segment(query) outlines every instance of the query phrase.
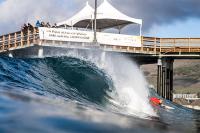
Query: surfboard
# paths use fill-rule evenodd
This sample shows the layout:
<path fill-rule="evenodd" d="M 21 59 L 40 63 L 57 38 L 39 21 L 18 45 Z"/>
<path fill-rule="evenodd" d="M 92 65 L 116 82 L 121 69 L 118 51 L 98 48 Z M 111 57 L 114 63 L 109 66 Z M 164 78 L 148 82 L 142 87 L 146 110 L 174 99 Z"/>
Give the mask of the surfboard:
<path fill-rule="evenodd" d="M 174 108 L 166 105 L 162 105 L 163 108 L 171 110 L 176 109 Z"/>

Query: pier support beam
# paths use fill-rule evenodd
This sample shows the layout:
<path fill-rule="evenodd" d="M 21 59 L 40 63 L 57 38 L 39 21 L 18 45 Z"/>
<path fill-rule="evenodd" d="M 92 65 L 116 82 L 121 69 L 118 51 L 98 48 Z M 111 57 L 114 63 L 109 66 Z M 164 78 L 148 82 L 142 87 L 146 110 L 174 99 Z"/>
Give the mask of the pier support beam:
<path fill-rule="evenodd" d="M 38 57 L 41 58 L 42 58 L 44 53 L 43 54 L 44 51 L 42 46 L 40 46 L 38 50 Z"/>
<path fill-rule="evenodd" d="M 158 59 L 158 63 L 157 80 L 157 93 L 164 98 L 171 101 L 173 100 L 173 65 L 174 59 L 168 58 L 164 58 L 162 59 Z"/>
<path fill-rule="evenodd" d="M 104 68 L 105 66 L 106 53 L 104 50 L 101 54 L 100 63 L 101 63 L 101 67 Z"/>

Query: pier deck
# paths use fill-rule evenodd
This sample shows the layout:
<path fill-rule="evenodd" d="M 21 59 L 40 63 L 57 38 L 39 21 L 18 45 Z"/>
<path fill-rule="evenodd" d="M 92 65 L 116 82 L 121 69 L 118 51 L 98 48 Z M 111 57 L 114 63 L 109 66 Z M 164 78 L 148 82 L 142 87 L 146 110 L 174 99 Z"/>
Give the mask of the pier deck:
<path fill-rule="evenodd" d="M 146 54 L 154 56 L 177 56 L 175 57 L 187 56 L 200 57 L 200 38 L 165 38 L 149 37 L 141 36 L 141 47 L 123 46 L 121 46 L 117 45 L 117 46 L 106 44 L 100 44 L 100 49 L 107 51 L 122 52 L 129 53 Z M 93 43 L 77 43 L 75 44 L 63 41 L 44 40 L 39 38 L 39 32 L 38 28 L 34 28 L 33 30 L 21 31 L 16 32 L 0 36 L 0 53 L 3 53 L 9 51 L 13 51 L 13 50 L 25 48 L 36 45 L 46 46 L 46 45 L 54 47 L 59 46 L 72 47 L 87 48 L 93 45 L 91 44 Z"/>

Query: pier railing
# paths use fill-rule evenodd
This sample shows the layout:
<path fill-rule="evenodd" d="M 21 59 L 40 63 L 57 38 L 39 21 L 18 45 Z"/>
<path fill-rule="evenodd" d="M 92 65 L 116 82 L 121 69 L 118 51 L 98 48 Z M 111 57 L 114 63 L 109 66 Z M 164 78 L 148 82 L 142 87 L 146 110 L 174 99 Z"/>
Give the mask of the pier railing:
<path fill-rule="evenodd" d="M 12 49 L 16 49 L 30 46 L 32 44 L 37 43 L 37 42 L 39 38 L 38 32 L 38 28 L 31 28 L 33 29 L 22 30 L 17 32 L 11 33 L 4 35 L 0 36 L 0 52 L 7 51 Z"/>
<path fill-rule="evenodd" d="M 125 46 L 101 44 L 100 46 L 105 50 L 118 51 L 133 53 L 139 53 L 154 54 L 158 55 L 159 54 L 173 54 L 192 53 L 196 53 L 200 52 L 200 38 L 166 38 L 146 37 L 142 36 L 141 39 L 142 46 L 140 47 Z M 31 28 L 33 29 L 29 29 L 16 32 L 0 36 L 0 52 L 17 49 L 21 48 L 28 47 L 34 44 L 39 44 L 40 41 L 47 42 L 50 44 L 54 45 L 55 41 L 45 40 L 40 40 L 39 37 L 39 33 L 38 28 Z M 61 42 L 62 45 L 66 42 Z M 86 45 L 82 45 L 83 48 Z"/>
<path fill-rule="evenodd" d="M 162 54 L 175 53 L 191 53 L 200 52 L 200 38 L 165 38 L 147 37 L 143 37 L 142 42 L 143 40 L 143 47 L 146 48 L 152 48 L 149 50 L 153 50 L 155 54 L 162 53 Z"/>
<path fill-rule="evenodd" d="M 121 46 L 106 45 L 102 45 L 104 48 L 105 49 L 117 50 L 131 52 L 135 53 L 136 52 L 151 54 L 157 54 L 155 55 L 162 54 L 175 54 L 192 53 L 196 53 L 200 52 L 200 38 L 164 38 L 150 37 L 146 37 L 142 36 L 141 38 L 142 46 L 140 47 Z"/>

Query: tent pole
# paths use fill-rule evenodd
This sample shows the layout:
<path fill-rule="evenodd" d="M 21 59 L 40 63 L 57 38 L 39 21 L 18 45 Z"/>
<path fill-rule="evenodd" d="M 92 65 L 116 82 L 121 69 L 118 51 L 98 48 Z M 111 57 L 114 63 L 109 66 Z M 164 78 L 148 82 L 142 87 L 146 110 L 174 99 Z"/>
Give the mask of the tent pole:
<path fill-rule="evenodd" d="M 91 15 L 92 28 L 92 32 L 94 29 L 94 23 Z"/>
<path fill-rule="evenodd" d="M 140 36 L 142 36 L 142 24 L 140 24 Z"/>
<path fill-rule="evenodd" d="M 121 34 L 121 28 L 118 24 L 118 34 Z"/>
<path fill-rule="evenodd" d="M 119 30 L 118 28 L 119 31 L 119 34 L 121 34 L 121 28 L 119 26 Z"/>
<path fill-rule="evenodd" d="M 97 0 L 95 0 L 95 6 L 94 19 L 94 38 L 93 42 L 96 43 L 97 43 L 96 31 L 97 29 L 97 20 L 96 22 L 97 16 Z"/>
<path fill-rule="evenodd" d="M 72 22 L 71 20 L 72 29 L 73 31 L 73 27 Z"/>

